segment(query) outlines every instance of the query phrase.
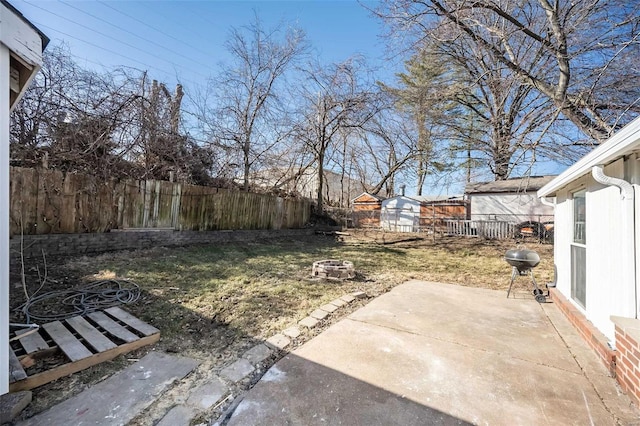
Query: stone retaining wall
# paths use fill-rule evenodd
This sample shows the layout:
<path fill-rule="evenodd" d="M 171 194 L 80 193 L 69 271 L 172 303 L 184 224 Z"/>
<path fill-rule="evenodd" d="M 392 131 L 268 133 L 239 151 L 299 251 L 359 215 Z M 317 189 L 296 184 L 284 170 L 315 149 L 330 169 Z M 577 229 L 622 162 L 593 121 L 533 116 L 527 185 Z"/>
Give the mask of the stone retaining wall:
<path fill-rule="evenodd" d="M 314 234 L 314 229 L 264 230 L 204 231 L 148 230 L 139 230 L 115 231 L 104 233 L 27 235 L 24 236 L 23 252 L 26 259 L 42 257 L 42 250 L 48 256 L 68 256 L 122 250 L 142 249 L 163 246 L 184 246 L 196 244 L 207 244 L 262 240 L 266 240 L 277 237 L 293 237 Z M 21 248 L 21 236 L 14 236 L 10 241 L 11 261 L 19 260 Z"/>

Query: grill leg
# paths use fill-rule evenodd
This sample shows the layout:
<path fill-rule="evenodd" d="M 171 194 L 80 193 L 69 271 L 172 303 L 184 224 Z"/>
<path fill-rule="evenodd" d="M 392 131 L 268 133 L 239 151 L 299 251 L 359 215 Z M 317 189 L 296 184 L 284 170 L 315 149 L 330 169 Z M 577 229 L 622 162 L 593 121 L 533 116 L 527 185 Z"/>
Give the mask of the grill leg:
<path fill-rule="evenodd" d="M 536 281 L 534 277 L 533 270 L 528 271 L 530 272 L 531 279 L 535 290 L 538 290 L 537 294 L 539 292 L 539 288 Z"/>
<path fill-rule="evenodd" d="M 542 303 L 546 302 L 546 297 L 543 292 L 544 291 L 540 290 L 534 277 L 533 270 L 529 270 L 534 289 L 533 293 L 535 298 L 537 302 Z"/>
<path fill-rule="evenodd" d="M 512 271 L 510 283 L 507 295 L 507 298 L 509 298 L 510 292 L 515 279 L 519 273 L 516 267 L 512 267 Z"/>

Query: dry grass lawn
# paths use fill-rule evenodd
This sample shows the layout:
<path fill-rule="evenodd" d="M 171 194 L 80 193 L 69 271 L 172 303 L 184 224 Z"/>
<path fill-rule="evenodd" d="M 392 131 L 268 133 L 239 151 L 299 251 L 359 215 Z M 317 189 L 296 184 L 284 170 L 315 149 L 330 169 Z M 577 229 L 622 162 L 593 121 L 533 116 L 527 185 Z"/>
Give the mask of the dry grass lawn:
<path fill-rule="evenodd" d="M 295 323 L 317 307 L 351 291 L 362 290 L 374 297 L 411 278 L 470 286 L 506 290 L 509 280 L 510 268 L 503 258 L 505 250 L 516 247 L 515 241 L 491 241 L 474 238 L 439 238 L 434 242 L 427 236 L 413 241 L 414 235 L 359 231 L 351 231 L 344 236 L 310 236 L 303 239 L 176 248 L 163 248 L 68 259 L 50 268 L 49 275 L 58 278 L 59 286 L 69 287 L 96 279 L 119 278 L 135 281 L 142 289 L 142 299 L 127 309 L 162 330 L 163 344 L 168 349 L 193 355 L 208 353 L 218 345 L 207 337 L 218 340 L 219 326 L 241 335 L 264 338 Z M 342 282 L 311 280 L 310 275 L 312 262 L 325 259 L 352 260 L 358 273 L 356 279 Z M 531 242 L 526 246 L 539 252 L 543 260 L 535 272 L 540 284 L 553 279 L 552 246 Z M 13 298 L 14 306 L 22 302 L 22 295 L 16 291 Z"/>
<path fill-rule="evenodd" d="M 52 288 L 68 288 L 96 279 L 114 278 L 132 280 L 140 286 L 142 294 L 138 302 L 125 308 L 161 330 L 162 337 L 157 349 L 202 359 L 211 358 L 224 363 L 257 339 L 263 339 L 292 325 L 318 307 L 346 293 L 361 290 L 374 297 L 409 279 L 417 279 L 503 290 L 507 289 L 511 269 L 503 258 L 505 251 L 517 245 L 515 241 L 489 241 L 478 239 L 440 238 L 433 242 L 428 235 L 414 241 L 415 235 L 359 231 L 349 231 L 349 235 L 336 237 L 319 235 L 302 238 L 238 244 L 230 244 L 177 248 L 160 248 L 131 252 L 112 253 L 50 262 L 48 270 Z M 357 279 L 340 282 L 311 280 L 310 275 L 312 262 L 325 259 L 352 260 L 357 271 Z M 126 365 L 126 360 L 118 359 L 74 376 L 43 387 L 45 393 L 70 387 L 70 382 L 85 386 Z M 553 246 L 527 242 L 527 247 L 537 251 L 543 259 L 535 274 L 540 284 L 553 279 Z M 43 390 L 35 393 L 36 411 L 55 401 L 43 399 Z M 22 290 L 12 292 L 12 306 L 16 307 L 23 302 Z M 523 288 L 530 284 L 521 278 Z"/>

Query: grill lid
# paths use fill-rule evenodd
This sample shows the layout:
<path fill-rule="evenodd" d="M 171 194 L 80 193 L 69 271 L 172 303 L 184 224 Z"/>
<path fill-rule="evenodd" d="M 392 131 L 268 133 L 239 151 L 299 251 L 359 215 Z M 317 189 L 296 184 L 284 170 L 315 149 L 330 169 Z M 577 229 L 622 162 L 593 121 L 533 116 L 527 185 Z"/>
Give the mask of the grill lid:
<path fill-rule="evenodd" d="M 515 267 L 519 270 L 524 270 L 533 268 L 537 266 L 540 262 L 540 257 L 535 251 L 524 249 L 518 250 L 508 250 L 505 254 L 505 259 L 510 265 Z"/>

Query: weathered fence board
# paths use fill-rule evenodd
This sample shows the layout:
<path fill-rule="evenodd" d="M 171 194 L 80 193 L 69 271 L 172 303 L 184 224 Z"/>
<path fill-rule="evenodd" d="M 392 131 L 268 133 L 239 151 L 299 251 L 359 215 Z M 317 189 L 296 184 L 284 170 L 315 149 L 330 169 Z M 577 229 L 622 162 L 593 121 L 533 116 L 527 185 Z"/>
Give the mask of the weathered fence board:
<path fill-rule="evenodd" d="M 168 228 L 180 230 L 272 229 L 303 227 L 310 217 L 310 204 L 308 200 L 279 198 L 275 196 L 161 181 L 110 180 L 106 182 L 91 176 L 76 174 L 66 174 L 53 170 L 11 167 L 10 207 L 11 235 L 29 234 L 104 232 L 113 229 L 142 228 Z"/>

